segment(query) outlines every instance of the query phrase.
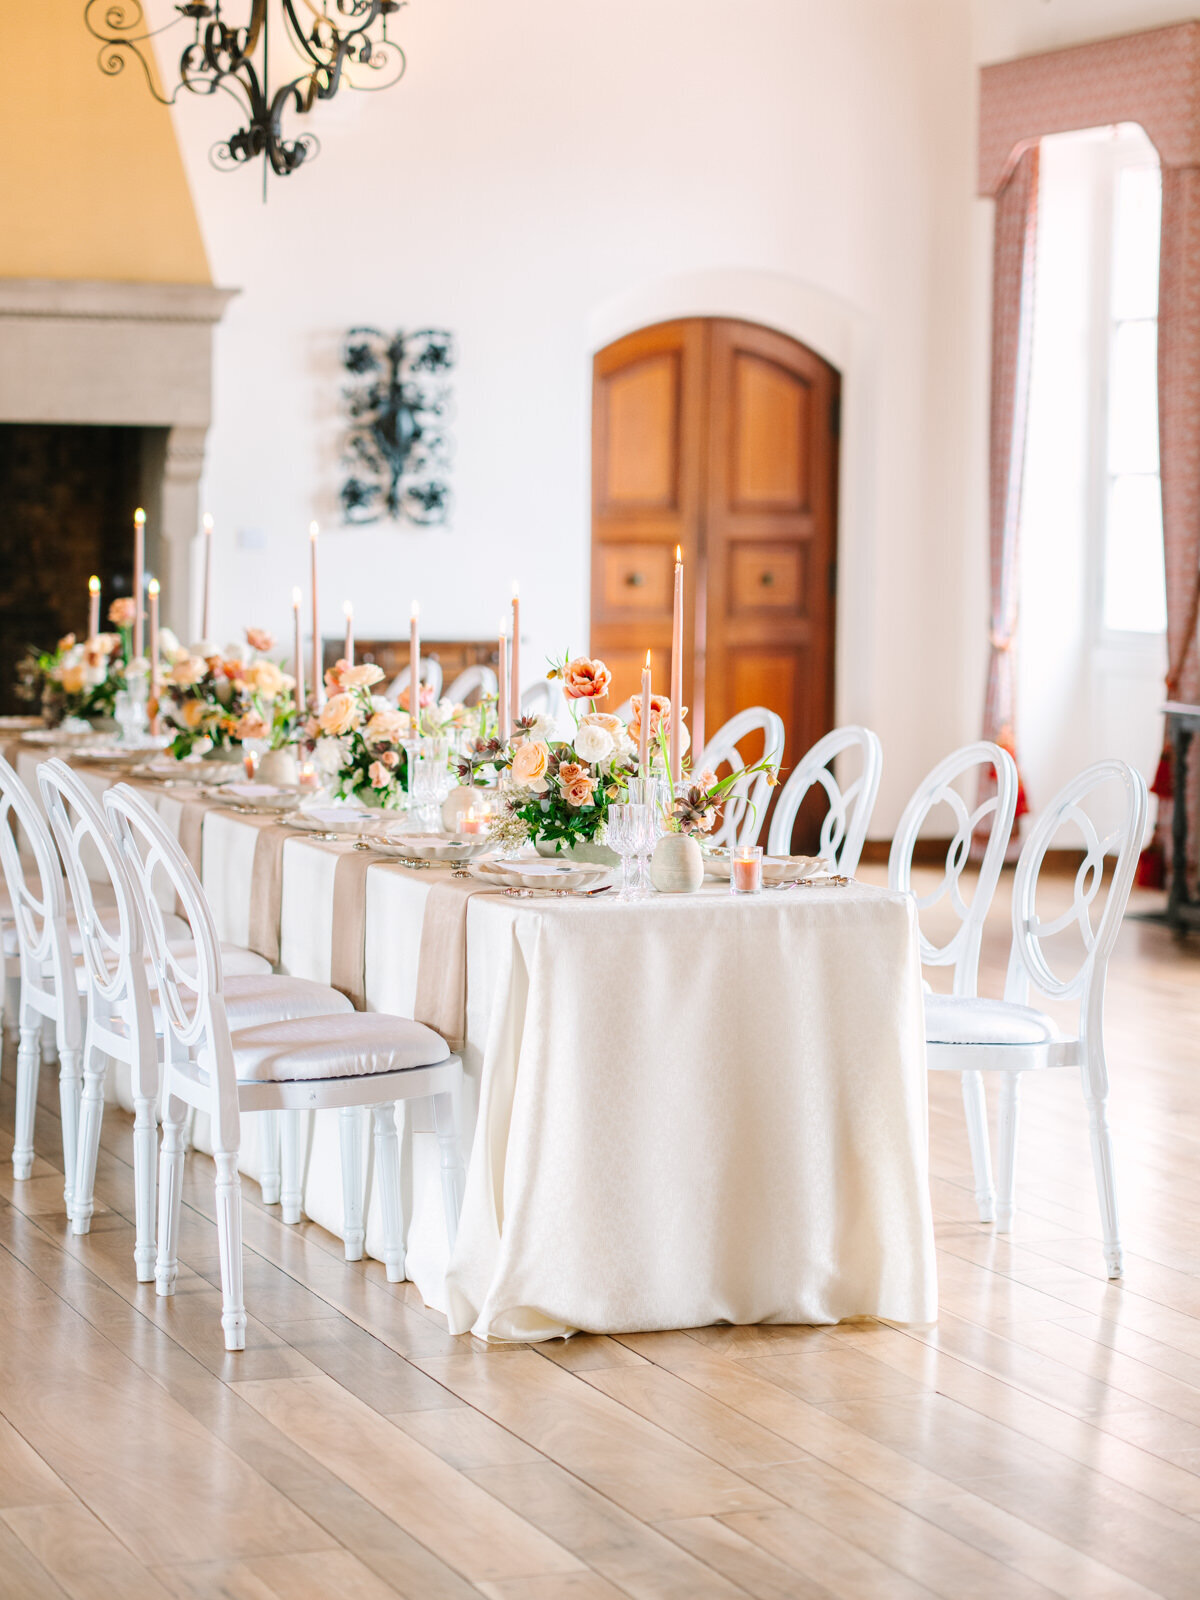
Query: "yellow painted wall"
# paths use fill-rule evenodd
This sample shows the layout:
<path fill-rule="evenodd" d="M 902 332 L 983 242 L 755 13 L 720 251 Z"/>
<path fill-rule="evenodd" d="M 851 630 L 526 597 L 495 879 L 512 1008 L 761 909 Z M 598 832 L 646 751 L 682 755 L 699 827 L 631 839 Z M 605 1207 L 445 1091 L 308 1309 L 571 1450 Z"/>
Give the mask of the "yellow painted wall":
<path fill-rule="evenodd" d="M 133 60 L 118 78 L 105 77 L 96 62 L 100 46 L 83 25 L 83 0 L 37 0 L 31 4 L 0 0 L 5 27 L 0 63 L 0 276 L 192 283 L 211 283 L 209 264 L 168 109 L 153 99 L 139 64 Z"/>

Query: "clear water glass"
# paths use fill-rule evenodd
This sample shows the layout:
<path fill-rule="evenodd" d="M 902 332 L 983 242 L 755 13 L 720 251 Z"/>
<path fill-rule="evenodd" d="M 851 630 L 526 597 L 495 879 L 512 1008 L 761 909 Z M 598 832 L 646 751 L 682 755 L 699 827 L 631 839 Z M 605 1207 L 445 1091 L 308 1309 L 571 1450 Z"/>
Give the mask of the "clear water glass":
<path fill-rule="evenodd" d="M 641 808 L 627 804 L 610 805 L 607 816 L 607 842 L 621 859 L 622 880 L 618 898 L 623 901 L 633 900 L 637 892 L 637 854 L 639 835 L 637 814 Z"/>

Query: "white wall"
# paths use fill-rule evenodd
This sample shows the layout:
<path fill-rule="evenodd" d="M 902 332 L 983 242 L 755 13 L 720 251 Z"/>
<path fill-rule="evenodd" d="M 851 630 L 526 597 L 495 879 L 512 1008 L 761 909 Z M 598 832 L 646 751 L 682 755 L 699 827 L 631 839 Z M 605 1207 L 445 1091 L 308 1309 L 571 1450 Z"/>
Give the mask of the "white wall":
<path fill-rule="evenodd" d="M 587 639 L 590 350 L 608 309 L 690 282 L 701 314 L 729 308 L 705 303 L 701 283 L 781 284 L 785 300 L 841 309 L 856 352 L 847 378 L 839 712 L 880 730 L 887 758 L 876 832 L 888 833 L 910 788 L 935 758 L 976 731 L 982 696 L 981 618 L 961 605 L 982 536 L 979 376 L 979 317 L 971 275 L 974 100 L 969 7 L 953 0 L 748 0 L 734 8 L 708 0 L 613 0 L 602 8 L 557 0 L 411 0 L 398 25 L 410 62 L 404 83 L 380 96 L 345 96 L 314 114 L 323 153 L 261 203 L 258 171 L 223 175 L 209 168 L 208 146 L 230 130 L 230 103 L 184 103 L 174 112 L 217 283 L 242 289 L 216 339 L 216 412 L 204 492 L 218 526 L 218 632 L 229 636 L 252 618 L 284 633 L 291 584 L 305 581 L 306 524 L 315 515 L 326 526 L 323 630 L 338 628 L 342 598 L 353 597 L 361 635 L 400 633 L 416 593 L 429 636 L 490 634 L 519 574 L 529 634 L 526 662 Z M 336 530 L 339 335 L 352 323 L 449 326 L 459 340 L 454 525 L 451 531 Z M 237 548 L 237 529 L 257 530 L 262 548 Z"/>

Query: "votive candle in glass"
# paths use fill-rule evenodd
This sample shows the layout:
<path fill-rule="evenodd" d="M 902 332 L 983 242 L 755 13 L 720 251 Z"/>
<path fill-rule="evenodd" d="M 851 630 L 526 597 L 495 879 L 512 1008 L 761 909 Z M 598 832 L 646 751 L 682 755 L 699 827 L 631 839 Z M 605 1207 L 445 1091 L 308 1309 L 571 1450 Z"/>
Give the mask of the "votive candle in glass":
<path fill-rule="evenodd" d="M 739 845 L 732 848 L 731 855 L 731 892 L 735 894 L 755 894 L 762 890 L 762 865 L 763 851 L 760 845 Z"/>

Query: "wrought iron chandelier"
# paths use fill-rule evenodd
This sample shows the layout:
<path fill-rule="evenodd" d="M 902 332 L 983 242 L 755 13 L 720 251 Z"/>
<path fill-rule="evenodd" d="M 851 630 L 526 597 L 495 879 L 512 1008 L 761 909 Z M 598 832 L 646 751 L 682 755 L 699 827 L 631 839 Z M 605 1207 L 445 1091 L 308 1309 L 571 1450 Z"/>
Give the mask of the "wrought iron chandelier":
<path fill-rule="evenodd" d="M 307 129 L 288 137 L 283 128 L 284 113 L 308 114 L 316 102 L 331 100 L 341 87 L 378 91 L 397 83 L 405 70 L 405 53 L 388 35 L 388 20 L 406 0 L 240 0 L 239 9 L 250 11 L 243 26 L 229 23 L 230 0 L 191 0 L 173 5 L 178 15 L 157 29 L 149 27 L 141 0 L 86 0 L 83 17 L 90 33 L 102 43 L 97 62 L 105 75 L 119 75 L 131 56 L 140 63 L 152 93 L 163 104 L 172 105 L 183 90 L 202 95 L 229 94 L 239 106 L 246 122 L 227 139 L 216 143 L 209 154 L 214 166 L 226 171 L 264 157 L 264 186 L 268 171 L 286 177 L 319 151 L 319 140 Z M 168 95 L 160 88 L 150 40 L 189 23 L 192 30 L 179 58 L 179 82 Z M 275 58 L 284 60 L 284 81 L 271 85 L 272 9 L 276 12 Z"/>

